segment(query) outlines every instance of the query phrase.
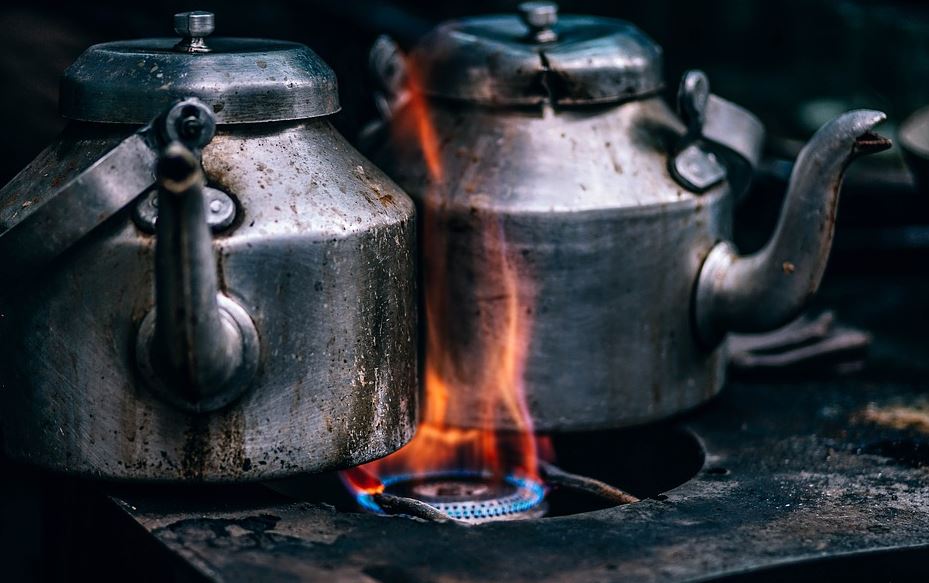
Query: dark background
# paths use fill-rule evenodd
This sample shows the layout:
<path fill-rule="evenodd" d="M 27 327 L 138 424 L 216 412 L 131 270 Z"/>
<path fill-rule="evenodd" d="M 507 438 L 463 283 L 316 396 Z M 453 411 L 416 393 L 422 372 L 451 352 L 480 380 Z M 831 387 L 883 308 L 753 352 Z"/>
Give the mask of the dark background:
<path fill-rule="evenodd" d="M 665 48 L 667 87 L 674 89 L 682 72 L 696 66 L 708 72 L 714 91 L 759 113 L 769 130 L 768 163 L 736 222 L 747 248 L 763 240 L 776 215 L 789 162 L 807 137 L 823 122 L 847 108 L 866 107 L 887 111 L 890 120 L 880 130 L 891 137 L 907 114 L 929 102 L 929 3 L 924 0 L 654 0 L 648 1 L 562 0 L 561 11 L 620 17 L 634 22 Z M 514 11 L 517 0 L 452 2 L 417 0 L 292 0 L 172 2 L 97 0 L 64 4 L 42 0 L 6 0 L 0 8 L 0 110 L 3 138 L 0 142 L 0 185 L 7 181 L 42 149 L 65 124 L 57 115 L 58 76 L 88 45 L 104 41 L 153 36 L 173 36 L 172 14 L 182 10 L 207 9 L 217 13 L 217 35 L 278 38 L 305 42 L 333 67 L 339 77 L 343 110 L 333 121 L 351 141 L 374 113 L 367 73 L 367 50 L 378 34 L 388 32 L 405 48 L 441 20 L 462 15 Z M 0 546 L 4 563 L 0 577 L 68 579 L 76 571 L 107 572 L 133 562 L 131 540 L 122 563 L 115 560 L 110 546 L 95 553 L 62 549 L 76 539 L 92 548 L 95 535 L 75 530 L 75 523 L 107 529 L 105 513 L 71 502 L 85 486 L 66 480 L 46 480 L 34 471 L 11 467 L 0 458 L 0 474 L 17 475 L 16 480 L 0 476 Z M 843 195 L 835 252 L 830 269 L 860 272 L 912 271 L 925 274 L 929 256 L 929 193 L 916 191 L 897 149 L 857 165 Z M 70 565 L 76 553 L 86 557 L 83 570 Z M 167 573 L 150 573 L 141 579 L 160 579 Z"/>

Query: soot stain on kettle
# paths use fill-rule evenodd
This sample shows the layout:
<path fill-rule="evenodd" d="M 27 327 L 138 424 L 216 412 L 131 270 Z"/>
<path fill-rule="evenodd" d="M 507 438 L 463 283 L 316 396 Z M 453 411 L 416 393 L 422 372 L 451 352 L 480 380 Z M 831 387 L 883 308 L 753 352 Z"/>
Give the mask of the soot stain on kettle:
<path fill-rule="evenodd" d="M 376 393 L 380 388 L 377 384 L 379 361 L 383 356 L 383 348 L 380 340 L 386 324 L 384 281 L 390 275 L 383 272 L 383 265 L 373 259 L 368 266 L 374 272 L 371 277 L 373 284 L 360 292 L 358 302 L 370 311 L 370 327 L 360 331 L 355 348 L 362 358 L 356 358 L 352 375 L 357 384 L 351 393 L 353 422 L 346 445 L 353 451 L 371 441 L 378 434 L 380 427 L 377 406 L 378 397 Z"/>
<path fill-rule="evenodd" d="M 244 419 L 240 406 L 234 405 L 230 408 L 208 416 L 197 414 L 190 417 L 184 436 L 184 442 L 180 467 L 181 473 L 184 478 L 199 480 L 208 475 L 222 475 L 234 478 L 247 474 L 254 466 L 251 460 L 245 456 L 244 445 Z M 215 431 L 211 430 L 212 425 L 216 426 Z"/>
<path fill-rule="evenodd" d="M 182 452 L 181 467 L 182 477 L 190 479 L 201 479 L 205 473 L 207 458 L 210 446 L 209 419 L 199 415 L 191 415 L 184 436 L 184 443 Z"/>
<path fill-rule="evenodd" d="M 145 426 L 145 418 L 139 424 L 138 417 L 139 410 L 144 407 L 135 397 L 133 383 L 127 383 L 123 390 L 119 401 L 120 405 L 119 430 L 114 430 L 114 436 L 118 443 L 122 459 L 128 461 L 134 458 L 139 458 L 136 454 L 138 447 L 139 435 L 144 434 Z"/>
<path fill-rule="evenodd" d="M 244 420 L 241 407 L 234 405 L 222 413 L 218 420 L 220 424 L 219 438 L 217 442 L 220 468 L 231 474 L 235 474 L 248 471 L 252 466 L 251 460 L 245 456 L 244 445 Z"/>

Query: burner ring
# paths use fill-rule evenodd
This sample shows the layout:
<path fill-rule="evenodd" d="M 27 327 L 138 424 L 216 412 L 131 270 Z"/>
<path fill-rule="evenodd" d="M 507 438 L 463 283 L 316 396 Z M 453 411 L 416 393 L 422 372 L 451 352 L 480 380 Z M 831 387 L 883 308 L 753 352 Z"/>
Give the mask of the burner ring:
<path fill-rule="evenodd" d="M 545 488 L 539 481 L 510 475 L 501 480 L 495 480 L 488 474 L 475 472 L 457 471 L 416 476 L 410 475 L 391 476 L 382 480 L 387 493 L 415 499 L 430 505 L 454 519 L 474 524 L 493 521 L 513 520 L 542 517 L 547 509 L 544 502 Z M 370 510 L 382 511 L 370 497 L 366 504 L 362 499 L 361 504 Z"/>

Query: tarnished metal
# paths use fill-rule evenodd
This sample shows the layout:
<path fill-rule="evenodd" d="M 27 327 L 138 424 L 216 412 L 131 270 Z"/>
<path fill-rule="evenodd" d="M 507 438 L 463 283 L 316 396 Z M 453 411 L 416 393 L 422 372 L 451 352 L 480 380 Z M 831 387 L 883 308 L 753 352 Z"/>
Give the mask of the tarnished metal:
<path fill-rule="evenodd" d="M 904 452 L 908 443 L 926 448 L 927 440 L 865 424 L 837 437 L 831 424 L 846 421 L 862 403 L 861 395 L 887 399 L 887 391 L 866 390 L 866 383 L 850 383 L 824 389 L 823 385 L 797 383 L 769 386 L 735 386 L 722 404 L 690 423 L 707 447 L 708 463 L 695 479 L 671 492 L 637 503 L 567 517 L 482 525 L 474 527 L 338 512 L 325 505 L 296 503 L 286 499 L 256 502 L 240 498 L 217 510 L 156 493 L 123 496 L 120 507 L 139 525 L 210 581 L 237 580 L 244 573 L 255 579 L 293 578 L 348 581 L 374 577 L 380 580 L 486 582 L 489 564 L 495 577 L 518 581 L 554 582 L 625 581 L 640 583 L 695 583 L 741 577 L 734 581 L 923 580 L 929 532 L 929 488 L 925 467 L 916 468 L 894 457 L 893 447 L 879 448 L 882 439 L 897 437 Z M 916 395 L 898 385 L 892 394 L 912 400 Z"/>
<path fill-rule="evenodd" d="M 407 516 L 433 522 L 441 523 L 445 522 L 458 523 L 445 513 L 426 503 L 412 498 L 390 494 L 382 492 L 372 495 L 373 500 L 383 509 L 385 514 Z"/>
<path fill-rule="evenodd" d="M 217 125 L 215 136 L 201 154 L 206 183 L 227 194 L 237 207 L 233 223 L 211 240 L 199 171 L 191 173 L 184 154 L 170 154 L 161 170 L 159 217 L 155 236 L 132 220 L 131 202 L 151 185 L 158 149 L 143 141 L 133 125 L 72 123 L 61 137 L 0 191 L 0 226 L 8 231 L 31 206 L 41 210 L 75 182 L 68 208 L 85 228 L 76 232 L 64 223 L 40 223 L 30 237 L 56 239 L 59 229 L 72 234 L 31 278 L 4 296 L 0 310 L 0 426 L 9 456 L 56 470 L 93 477 L 158 481 L 233 481 L 256 480 L 360 464 L 396 450 L 413 436 L 416 413 L 415 227 L 413 202 L 392 182 L 348 144 L 324 117 L 286 123 Z M 182 103 L 167 139 L 192 133 L 199 124 Z M 117 160 L 106 155 L 138 140 L 145 156 Z M 20 247 L 4 246 L 0 265 L 21 264 Z M 99 173 L 91 185 L 77 178 L 89 168 Z M 84 213 L 97 212 L 91 225 Z"/>
<path fill-rule="evenodd" d="M 669 158 L 669 170 L 674 179 L 690 191 L 703 192 L 727 178 L 725 168 L 713 153 L 704 151 L 699 144 L 702 137 L 702 130 L 705 120 L 705 111 L 710 94 L 708 78 L 701 72 L 692 71 L 684 75 L 678 91 L 678 110 L 687 130 L 678 147 L 678 152 Z"/>
<path fill-rule="evenodd" d="M 728 178 L 731 187 L 737 196 L 745 192 L 748 188 L 753 170 L 760 161 L 765 132 L 764 127 L 754 115 L 737 105 L 710 93 L 709 81 L 703 71 L 694 70 L 686 72 L 680 83 L 678 94 L 678 113 L 688 129 L 676 147 L 676 152 L 670 158 L 668 167 L 672 177 L 689 191 L 701 193 Z"/>
<path fill-rule="evenodd" d="M 695 325 L 702 341 L 708 346 L 715 346 L 726 332 L 755 332 L 777 328 L 795 318 L 818 287 L 827 263 L 833 236 L 840 188 L 846 167 L 856 157 L 890 148 L 890 141 L 872 133 L 872 129 L 887 117 L 882 112 L 858 110 L 843 115 L 822 127 L 800 153 L 794 168 L 776 232 L 764 248 L 750 256 L 740 256 L 730 242 L 720 242 L 708 255 L 696 285 L 694 305 Z"/>
<path fill-rule="evenodd" d="M 215 119 L 211 111 L 196 98 L 173 104 L 144 127 L 120 142 L 68 179 L 55 178 L 51 189 L 42 197 L 37 197 L 30 184 L 20 181 L 25 171 L 13 179 L 5 188 L 10 196 L 0 206 L 0 275 L 9 280 L 19 280 L 46 267 L 57 257 L 126 206 L 142 191 L 153 184 L 156 157 L 166 141 L 177 141 L 198 152 L 215 134 Z M 69 170 L 81 167 L 75 163 Z"/>
<path fill-rule="evenodd" d="M 70 119 L 94 122 L 143 124 L 147 122 L 177 99 L 197 96 L 214 110 L 218 123 L 224 124 L 295 120 L 329 115 L 339 111 L 337 80 L 331 68 L 305 45 L 283 41 L 243 38 L 209 37 L 208 45 L 203 37 L 212 32 L 212 13 L 181 13 L 175 21 L 175 29 L 184 39 L 160 38 L 112 42 L 95 45 L 86 50 L 65 72 L 61 82 L 59 105 L 62 115 Z"/>
<path fill-rule="evenodd" d="M 662 88 L 661 48 L 638 29 L 625 21 L 574 15 L 557 16 L 557 7 L 552 2 L 525 2 L 520 14 L 482 16 L 450 21 L 439 26 L 420 41 L 411 54 L 411 62 L 421 80 L 421 90 L 429 95 L 489 105 L 537 105 L 543 102 L 564 105 L 613 103 L 654 94 Z"/>
<path fill-rule="evenodd" d="M 208 52 L 212 49 L 207 46 L 205 38 L 212 34 L 215 29 L 215 15 L 209 12 L 201 11 L 192 11 L 175 14 L 174 25 L 175 32 L 183 38 L 174 48 L 179 51 L 192 53 L 199 52 Z"/>
<path fill-rule="evenodd" d="M 504 330 L 483 327 L 477 315 L 510 292 L 494 258 L 502 254 L 519 259 L 527 286 L 520 290 L 520 305 L 531 306 L 532 334 L 524 370 L 524 387 L 534 426 L 538 431 L 591 429 L 640 423 L 662 418 L 705 401 L 721 388 L 724 363 L 722 351 L 707 351 L 694 340 L 690 296 L 706 252 L 730 234 L 731 199 L 725 183 L 701 195 L 685 191 L 667 172 L 668 150 L 684 132 L 681 124 L 663 101 L 649 98 L 609 109 L 565 112 L 465 109 L 437 100 L 431 103 L 431 118 L 442 146 L 443 184 L 432 184 L 414 139 L 394 140 L 374 158 L 420 203 L 425 221 L 435 221 L 435 230 L 448 233 L 446 255 L 423 254 L 426 271 L 442 260 L 448 267 L 442 342 L 458 361 L 461 386 L 477 385 L 482 372 L 464 363 L 483 361 L 485 347 L 498 345 L 485 337 Z M 456 406 L 449 410 L 451 424 L 467 426 L 481 423 L 488 396 L 473 392 L 456 393 Z M 399 111 L 394 128 L 412 127 L 411 109 Z M 498 242 L 487 242 L 487 229 L 499 229 Z"/>
<path fill-rule="evenodd" d="M 426 103 L 391 106 L 390 136 L 375 159 L 421 204 L 429 232 L 439 233 L 446 249 L 429 248 L 425 255 L 426 281 L 445 278 L 434 328 L 456 363 L 456 387 L 478 386 L 481 373 L 468 363 L 485 362 L 481 351 L 500 345 L 505 322 L 487 321 L 497 304 L 515 293 L 532 327 L 522 376 L 529 410 L 537 431 L 573 431 L 626 426 L 660 419 L 698 405 L 719 392 L 724 380 L 725 353 L 719 337 L 704 332 L 719 320 L 704 315 L 715 310 L 709 275 L 730 234 L 734 199 L 746 187 L 761 150 L 763 128 L 754 115 L 710 93 L 702 73 L 689 73 L 683 84 L 684 120 L 652 93 L 630 90 L 625 99 L 598 106 L 571 107 L 569 103 L 544 98 L 538 107 L 487 107 L 439 97 L 456 96 L 438 90 L 429 64 L 425 71 L 411 71 L 412 84 Z M 783 306 L 792 310 L 812 292 L 765 288 L 781 276 L 784 261 L 817 273 L 828 254 L 832 231 L 824 228 L 816 209 L 833 209 L 841 171 L 854 155 L 867 149 L 862 117 L 872 126 L 878 114 L 855 113 L 830 126 L 829 139 L 815 138 L 800 162 L 776 246 L 789 242 L 794 255 L 771 259 L 740 292 L 757 315 L 772 310 L 763 325 L 780 326 Z M 444 66 L 437 74 L 461 84 L 460 98 L 489 104 L 506 79 L 522 84 L 520 74 L 494 68 L 493 83 L 485 82 L 483 67 L 469 68 L 476 56 L 465 49 L 487 41 L 477 33 L 493 25 L 509 32 L 506 17 L 487 17 L 444 24 L 411 54 L 414 69 L 431 56 Z M 660 48 L 650 45 L 650 58 L 640 59 L 641 43 L 618 42 L 613 21 L 587 17 L 559 18 L 559 35 L 579 21 L 602 35 L 584 39 L 599 50 L 609 45 L 612 55 L 599 73 L 626 80 L 626 60 L 649 64 L 649 75 L 629 77 L 660 86 Z M 455 426 L 478 426 L 485 422 L 489 395 L 463 389 L 455 394 L 446 420 Z M 677 154 L 694 157 L 701 167 L 685 188 L 668 169 Z M 520 285 L 514 286 L 501 271 L 499 258 L 505 256 Z M 582 55 L 586 43 L 565 43 L 561 49 Z M 694 288 L 700 278 L 697 314 L 695 327 Z M 786 306 L 769 305 L 771 294 Z M 851 140 L 838 149 L 832 140 Z M 430 164 L 441 168 L 441 173 L 427 171 Z M 428 125 L 431 136 L 416 130 Z M 874 137 L 874 148 L 886 143 Z"/>
<path fill-rule="evenodd" d="M 671 157 L 669 163 L 669 170 L 676 181 L 689 190 L 695 192 L 702 193 L 726 179 L 726 169 L 720 160 L 711 152 L 705 151 L 701 143 L 703 139 L 703 129 L 706 119 L 706 111 L 710 97 L 709 83 L 705 74 L 699 71 L 691 71 L 684 75 L 679 88 L 678 97 L 678 109 L 687 130 L 678 147 L 678 152 Z"/>
<path fill-rule="evenodd" d="M 159 161 L 160 207 L 162 219 L 158 222 L 155 254 L 156 270 L 156 310 L 149 313 L 141 325 L 136 348 L 137 361 L 146 381 L 170 402 L 195 411 L 214 410 L 229 404 L 250 386 L 258 368 L 260 345 L 257 330 L 246 310 L 232 299 L 219 293 L 216 264 L 209 227 L 206 219 L 207 207 L 203 191 L 204 180 L 198 159 L 180 143 L 172 142 Z"/>
<path fill-rule="evenodd" d="M 31 272 L 42 268 L 125 206 L 153 182 L 152 170 L 156 159 L 157 139 L 150 125 L 118 143 L 109 144 L 112 149 L 105 153 L 98 153 L 98 158 L 80 172 L 63 180 L 58 173 L 42 198 L 32 186 L 35 177 L 27 169 L 15 177 L 4 189 L 0 207 L 0 280 L 14 282 Z M 53 156 L 50 151 L 39 156 Z M 114 173 L 112 168 L 120 168 L 120 173 Z"/>
<path fill-rule="evenodd" d="M 207 178 L 241 202 L 239 227 L 214 241 L 221 290 L 247 308 L 259 329 L 264 355 L 252 389 L 227 408 L 208 414 L 184 413 L 147 388 L 134 370 L 137 329 L 154 306 L 154 237 L 137 228 L 126 215 L 116 218 L 69 250 L 67 258 L 41 274 L 27 289 L 4 304 L 0 344 L 7 357 L 2 360 L 0 409 L 6 449 L 13 458 L 89 476 L 159 480 L 254 480 L 362 463 L 396 450 L 412 436 L 415 427 L 416 397 L 413 208 L 408 198 L 322 119 L 290 125 L 251 126 L 246 131 L 222 127 L 202 157 Z M 71 160 L 66 154 L 79 144 L 104 152 L 125 137 L 124 128 L 99 128 L 95 139 L 73 127 L 20 175 L 39 198 Z M 3 189 L 0 202 L 13 191 Z"/>

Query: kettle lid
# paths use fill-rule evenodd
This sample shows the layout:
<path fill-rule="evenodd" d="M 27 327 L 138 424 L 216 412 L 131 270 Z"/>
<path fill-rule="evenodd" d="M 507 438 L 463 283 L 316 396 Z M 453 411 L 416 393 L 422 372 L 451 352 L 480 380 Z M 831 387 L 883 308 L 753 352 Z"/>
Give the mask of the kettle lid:
<path fill-rule="evenodd" d="M 292 120 L 330 115 L 340 110 L 336 77 L 331 68 L 306 46 L 298 43 L 263 39 L 210 37 L 215 21 L 213 13 L 198 11 L 175 14 L 174 29 L 181 38 L 157 38 L 104 43 L 90 47 L 64 72 L 60 87 L 60 112 L 64 117 L 82 121 L 136 124 L 145 124 L 178 99 L 195 97 L 210 105 L 214 111 L 217 123 L 226 124 Z"/>
<path fill-rule="evenodd" d="M 450 21 L 441 25 L 426 36 L 412 52 L 411 65 L 420 89 L 429 95 L 491 105 L 534 105 L 546 102 L 562 105 L 607 103 L 635 99 L 655 93 L 663 87 L 661 47 L 632 24 L 616 19 L 574 15 L 558 16 L 556 3 L 536 1 L 519 4 L 520 15 L 492 15 Z"/>

